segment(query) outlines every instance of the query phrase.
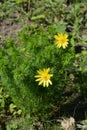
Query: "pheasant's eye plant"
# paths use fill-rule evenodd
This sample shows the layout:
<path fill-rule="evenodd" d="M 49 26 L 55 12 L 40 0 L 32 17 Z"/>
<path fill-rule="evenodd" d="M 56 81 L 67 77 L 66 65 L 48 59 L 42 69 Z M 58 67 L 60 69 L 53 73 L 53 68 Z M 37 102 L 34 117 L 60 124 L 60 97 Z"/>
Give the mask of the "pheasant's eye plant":
<path fill-rule="evenodd" d="M 74 57 L 74 50 L 72 46 L 71 45 L 69 37 L 68 39 L 68 35 L 65 31 L 65 28 L 61 28 L 66 25 L 61 26 L 60 24 L 56 25 L 55 23 L 55 26 L 51 25 L 50 24 L 47 28 L 30 26 L 31 27 L 27 27 L 27 33 L 25 27 L 18 35 L 18 43 L 13 40 L 9 39 L 6 43 L 1 49 L 1 57 L 0 57 L 2 62 L 0 64 L 1 71 L 0 73 L 1 77 L 1 81 L 4 86 L 6 86 L 5 90 L 6 89 L 13 99 L 13 100 L 17 106 L 21 106 L 23 112 L 27 113 L 31 116 L 35 115 L 40 116 L 44 118 L 48 118 L 51 109 L 53 109 L 52 106 L 58 105 L 54 103 L 58 101 L 58 100 L 62 101 L 62 94 L 65 88 L 65 84 L 67 87 L 67 82 L 69 79 L 67 73 L 69 73 L 73 67 Z M 48 113 L 48 117 L 47 115 L 46 113 Z"/>

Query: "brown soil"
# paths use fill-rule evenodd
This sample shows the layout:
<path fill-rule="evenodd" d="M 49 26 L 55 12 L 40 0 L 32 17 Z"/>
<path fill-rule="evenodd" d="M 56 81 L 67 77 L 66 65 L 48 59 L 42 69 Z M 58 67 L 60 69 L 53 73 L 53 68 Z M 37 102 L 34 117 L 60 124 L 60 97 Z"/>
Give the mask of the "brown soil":
<path fill-rule="evenodd" d="M 21 24 L 19 22 L 15 22 L 8 20 L 2 20 L 4 21 L 0 22 L 0 34 L 2 37 L 9 38 L 15 38 L 16 34 L 20 29 L 21 28 Z"/>

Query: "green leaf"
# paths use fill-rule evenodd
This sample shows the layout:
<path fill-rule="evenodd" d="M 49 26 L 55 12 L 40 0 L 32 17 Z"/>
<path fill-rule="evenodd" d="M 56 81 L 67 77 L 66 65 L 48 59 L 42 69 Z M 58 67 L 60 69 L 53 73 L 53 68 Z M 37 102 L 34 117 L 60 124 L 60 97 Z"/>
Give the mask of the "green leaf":
<path fill-rule="evenodd" d="M 17 113 L 19 116 L 22 112 L 22 110 L 18 110 Z"/>
<path fill-rule="evenodd" d="M 16 107 L 16 104 L 15 106 L 12 102 L 9 107 L 10 112 L 12 113 Z"/>
<path fill-rule="evenodd" d="M 46 15 L 43 14 L 39 15 L 31 17 L 31 20 L 43 19 L 46 17 L 44 16 Z"/>

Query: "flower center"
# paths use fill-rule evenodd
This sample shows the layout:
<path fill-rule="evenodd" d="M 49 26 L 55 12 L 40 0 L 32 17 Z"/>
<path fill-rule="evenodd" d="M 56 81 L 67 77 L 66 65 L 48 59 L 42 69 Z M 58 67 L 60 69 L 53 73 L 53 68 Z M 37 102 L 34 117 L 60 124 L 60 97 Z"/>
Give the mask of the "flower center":
<path fill-rule="evenodd" d="M 48 74 L 44 74 L 43 77 L 44 80 L 48 80 L 50 78 Z"/>
<path fill-rule="evenodd" d="M 61 43 L 65 43 L 66 39 L 65 41 L 65 38 L 61 38 Z"/>

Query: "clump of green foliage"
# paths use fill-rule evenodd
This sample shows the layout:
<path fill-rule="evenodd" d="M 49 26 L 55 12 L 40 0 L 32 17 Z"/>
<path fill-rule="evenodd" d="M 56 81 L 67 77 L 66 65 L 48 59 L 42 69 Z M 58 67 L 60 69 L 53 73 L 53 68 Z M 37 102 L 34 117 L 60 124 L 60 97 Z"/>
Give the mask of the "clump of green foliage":
<path fill-rule="evenodd" d="M 50 113 L 56 104 L 58 100 L 62 100 L 62 94 L 69 78 L 68 79 L 67 73 L 69 73 L 73 67 L 74 55 L 74 50 L 69 40 L 69 46 L 65 49 L 61 48 L 57 48 L 55 44 L 54 43 L 54 35 L 60 32 L 64 33 L 65 31 L 65 25 L 62 23 L 58 23 L 60 24 L 55 24 L 51 26 L 51 25 L 44 29 L 43 27 L 38 27 L 34 25 L 33 25 L 29 27 L 27 26 L 22 30 L 18 36 L 20 38 L 16 42 L 10 38 L 6 43 L 1 49 L 1 64 L 0 62 L 1 74 L 0 72 L 2 84 L 6 86 L 5 88 L 9 93 L 13 99 L 13 100 L 18 106 L 20 105 L 22 109 L 26 112 L 30 113 L 30 115 L 35 115 L 45 117 L 47 114 L 44 114 L 48 112 L 48 117 Z M 38 86 L 38 84 L 35 80 L 34 76 L 36 75 L 36 71 L 40 69 L 46 68 L 50 67 L 51 69 L 51 73 L 54 75 L 52 79 L 53 85 L 48 87 L 49 88 L 43 88 L 43 86 Z"/>

